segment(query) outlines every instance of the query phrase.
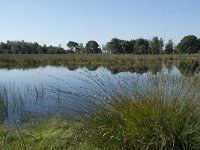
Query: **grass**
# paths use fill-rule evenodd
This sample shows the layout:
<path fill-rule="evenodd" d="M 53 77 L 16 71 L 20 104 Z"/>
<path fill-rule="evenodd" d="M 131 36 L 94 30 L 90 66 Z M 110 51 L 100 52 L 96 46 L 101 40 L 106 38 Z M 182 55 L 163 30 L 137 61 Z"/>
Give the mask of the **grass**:
<path fill-rule="evenodd" d="M 187 77 L 168 76 L 163 74 L 148 76 L 144 79 L 132 76 L 130 77 L 124 76 L 120 76 L 117 78 L 111 75 L 111 77 L 102 78 L 93 74 L 90 75 L 86 73 L 89 80 L 86 80 L 88 86 L 90 85 L 94 91 L 91 91 L 92 95 L 87 95 L 88 101 L 84 98 L 86 104 L 90 105 L 91 104 L 95 106 L 95 109 L 82 118 L 83 124 L 80 134 L 82 140 L 100 149 L 120 149 L 126 150 L 135 149 L 148 149 L 152 150 L 163 149 L 171 149 L 175 150 L 188 149 L 200 149 L 200 95 L 199 91 L 200 87 L 200 80 L 199 76 Z M 82 97 L 80 93 L 73 93 L 80 98 L 85 96 L 84 92 Z M 104 98 L 95 97 L 93 94 L 103 96 Z M 68 94 L 64 90 L 62 94 Z M 71 92 L 69 96 L 74 96 Z M 96 88 L 99 91 L 95 92 Z"/>
<path fill-rule="evenodd" d="M 40 121 L 36 121 L 32 120 L 27 123 L 26 123 L 21 127 L 17 129 L 12 129 L 4 127 L 6 126 L 1 126 L 0 129 L 0 149 L 5 150 L 9 150 L 13 149 L 18 150 L 28 149 L 33 150 L 44 150 L 67 149 L 71 150 L 76 149 L 80 150 L 89 149 L 93 149 L 95 148 L 91 146 L 85 142 L 82 142 L 77 133 L 82 123 L 78 122 L 64 119 L 60 117 L 54 117 L 52 118 L 48 118 L 44 120 Z"/>
<path fill-rule="evenodd" d="M 193 79 L 164 77 L 149 80 L 146 89 L 139 89 L 137 85 L 134 90 L 137 94 L 130 96 L 121 91 L 114 95 L 109 103 L 105 103 L 100 107 L 99 107 L 92 113 L 85 118 L 84 127 L 84 138 L 100 149 L 122 149 L 126 150 L 135 149 L 151 149 L 149 150 L 166 149 L 180 150 L 183 149 L 200 149 L 200 108 L 199 79 Z"/>
<path fill-rule="evenodd" d="M 8 111 L 8 103 L 7 99 L 8 99 L 7 91 L 5 87 L 0 87 L 0 124 L 4 122 L 5 118 L 7 117 Z"/>
<path fill-rule="evenodd" d="M 34 67 L 50 65 L 54 65 L 58 66 L 63 65 L 70 67 L 77 68 L 75 67 L 85 66 L 89 68 L 95 68 L 101 66 L 109 67 L 110 66 L 120 67 L 133 65 L 136 64 L 147 64 L 162 63 L 166 64 L 170 63 L 189 62 L 193 61 L 191 60 L 195 60 L 200 57 L 199 56 L 198 54 L 194 55 L 161 55 L 148 55 L 120 54 L 68 54 L 64 55 L 52 54 L 35 54 L 31 55 L 29 54 L 25 55 L 19 54 L 2 54 L 4 55 L 0 55 L 0 67 L 9 68 L 19 68 Z"/>

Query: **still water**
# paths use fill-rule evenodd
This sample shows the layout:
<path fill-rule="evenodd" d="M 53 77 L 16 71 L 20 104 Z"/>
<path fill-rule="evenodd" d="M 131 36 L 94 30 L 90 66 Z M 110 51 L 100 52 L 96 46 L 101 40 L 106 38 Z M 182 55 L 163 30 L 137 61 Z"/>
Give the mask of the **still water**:
<path fill-rule="evenodd" d="M 71 70 L 66 67 L 56 67 L 50 66 L 42 67 L 31 69 L 0 69 L 0 75 L 1 97 L 4 97 L 4 100 L 1 99 L 1 103 L 0 112 L 2 113 L 1 117 L 1 121 L 7 124 L 20 124 L 29 117 L 33 117 L 40 118 L 50 115 L 60 114 L 68 117 L 72 117 L 78 116 L 82 113 L 88 111 L 94 104 L 90 100 L 94 98 L 99 99 L 105 99 L 106 95 L 101 93 L 105 93 L 105 90 L 112 89 L 116 85 L 115 82 L 121 79 L 123 83 L 125 78 L 128 82 L 133 79 L 145 80 L 147 76 L 152 75 L 167 74 L 171 76 L 181 76 L 182 74 L 176 66 L 171 66 L 170 69 L 163 65 L 159 70 L 153 72 L 149 70 L 140 72 L 132 71 L 113 72 L 103 67 L 100 67 L 95 70 L 89 70 L 86 68 L 80 68 L 73 70 Z"/>

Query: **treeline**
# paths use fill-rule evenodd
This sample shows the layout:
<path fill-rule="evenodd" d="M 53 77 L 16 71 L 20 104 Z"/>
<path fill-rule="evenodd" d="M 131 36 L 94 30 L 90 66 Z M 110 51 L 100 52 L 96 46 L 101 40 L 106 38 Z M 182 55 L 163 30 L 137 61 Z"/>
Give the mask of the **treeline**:
<path fill-rule="evenodd" d="M 0 45 L 0 53 L 3 54 L 3 53 L 6 54 L 61 54 L 65 53 L 65 50 L 60 46 L 56 47 L 54 46 L 50 46 L 42 45 L 44 46 L 39 45 L 36 41 L 35 43 L 20 41 L 8 41 L 5 43 L 1 42 Z"/>
<path fill-rule="evenodd" d="M 200 39 L 193 35 L 187 35 L 176 45 L 175 46 L 172 40 L 169 40 L 165 45 L 162 38 L 154 37 L 150 40 L 141 38 L 133 40 L 127 41 L 129 40 L 123 40 L 116 38 L 114 38 L 101 47 L 99 45 L 96 41 L 88 41 L 85 46 L 81 43 L 78 43 L 73 41 L 69 41 L 67 44 L 68 49 L 65 49 L 60 46 L 54 47 L 56 46 L 50 46 L 42 45 L 44 46 L 39 45 L 36 41 L 35 43 L 20 41 L 8 41 L 5 43 L 1 42 L 0 45 L 0 53 L 3 54 L 57 54 L 80 53 L 101 53 L 124 54 L 177 54 L 188 54 L 199 53 L 200 51 Z"/>

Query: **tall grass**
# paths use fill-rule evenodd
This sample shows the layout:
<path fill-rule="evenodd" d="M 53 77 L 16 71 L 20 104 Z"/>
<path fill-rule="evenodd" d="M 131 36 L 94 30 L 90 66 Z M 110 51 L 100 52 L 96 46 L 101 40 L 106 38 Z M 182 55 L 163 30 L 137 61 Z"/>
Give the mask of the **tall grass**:
<path fill-rule="evenodd" d="M 40 116 L 36 113 L 38 112 L 32 112 L 29 110 L 33 107 L 43 99 L 45 91 L 43 86 L 42 85 L 38 86 L 25 86 L 25 85 L 20 87 L 17 85 L 13 83 L 0 83 L 0 125 L 3 124 L 7 124 L 13 126 L 20 126 L 25 121 L 28 119 L 37 115 Z"/>
<path fill-rule="evenodd" d="M 122 75 L 115 76 L 102 73 L 100 75 L 86 71 L 86 73 L 82 75 L 87 78 L 79 79 L 86 83 L 82 89 L 88 89 L 85 91 L 66 91 L 66 89 L 59 89 L 59 91 L 63 97 L 62 99 L 69 98 L 80 104 L 74 109 L 84 116 L 81 119 L 83 126 L 81 134 L 83 139 L 100 149 L 180 149 L 200 149 L 200 95 L 199 91 L 200 87 L 200 80 L 199 76 L 189 77 L 185 76 L 169 76 L 165 74 L 150 75 L 146 74 L 141 77 L 134 74 Z"/>
<path fill-rule="evenodd" d="M 84 118 L 84 131 L 82 134 L 85 139 L 100 149 L 172 149 L 176 150 L 181 149 L 200 149 L 200 95 L 199 91 L 200 85 L 199 78 L 172 77 L 172 76 L 161 75 L 161 76 L 148 77 L 147 80 L 140 81 L 136 80 L 130 81 L 132 80 L 121 79 L 123 83 L 117 80 L 116 82 L 110 81 L 111 85 L 113 83 L 113 88 L 112 93 L 105 85 L 102 80 L 99 84 L 108 91 L 108 95 L 107 100 L 98 105 L 95 110 Z M 119 88 L 114 88 L 116 83 Z"/>
<path fill-rule="evenodd" d="M 5 87 L 1 86 L 0 89 L 0 124 L 4 122 L 6 117 L 8 116 L 8 98 L 7 89 L 6 91 Z"/>
<path fill-rule="evenodd" d="M 124 66 L 128 66 L 136 64 L 142 64 L 140 63 L 147 64 L 162 63 L 166 64 L 169 63 L 190 62 L 199 58 L 199 55 L 183 55 L 185 54 L 179 55 L 145 55 L 123 54 L 68 54 L 64 55 L 52 54 L 32 54 L 34 55 L 28 54 L 3 54 L 5 55 L 0 55 L 0 67 L 9 68 L 23 68 L 36 67 L 48 65 L 53 65 L 58 66 L 62 65 L 76 67 L 82 66 L 86 66 L 89 68 L 93 68 L 101 66 L 109 67 L 110 66 L 115 66 L 115 68 L 118 66 L 122 67 Z"/>

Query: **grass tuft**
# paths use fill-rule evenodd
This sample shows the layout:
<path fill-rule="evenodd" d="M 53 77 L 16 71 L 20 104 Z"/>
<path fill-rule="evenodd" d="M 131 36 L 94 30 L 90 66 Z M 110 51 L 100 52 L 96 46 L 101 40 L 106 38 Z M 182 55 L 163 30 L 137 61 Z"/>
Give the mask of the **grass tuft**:
<path fill-rule="evenodd" d="M 199 79 L 192 79 L 177 77 L 169 77 L 163 76 L 161 77 L 152 78 L 148 81 L 146 88 L 139 89 L 138 86 L 134 88 L 135 95 L 130 96 L 124 95 L 122 91 L 115 95 L 109 103 L 104 104 L 85 118 L 84 130 L 83 134 L 86 140 L 91 142 L 92 144 L 101 149 L 122 149 L 126 150 L 135 149 L 172 149 L 176 150 L 181 149 L 200 149 L 200 95 L 198 91 L 199 87 Z"/>

